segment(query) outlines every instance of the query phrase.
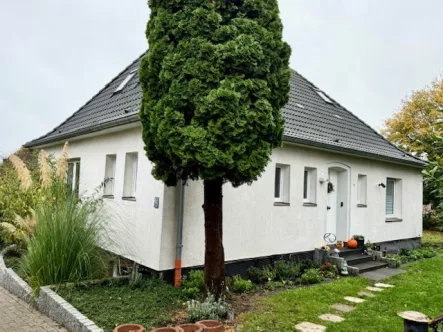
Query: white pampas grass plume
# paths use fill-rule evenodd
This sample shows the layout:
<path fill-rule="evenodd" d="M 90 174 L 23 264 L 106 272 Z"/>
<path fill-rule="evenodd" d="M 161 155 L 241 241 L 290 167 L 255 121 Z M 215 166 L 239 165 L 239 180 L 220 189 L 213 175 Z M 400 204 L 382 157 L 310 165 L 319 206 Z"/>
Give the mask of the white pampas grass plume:
<path fill-rule="evenodd" d="M 52 181 L 52 174 L 50 166 L 49 166 L 46 152 L 43 150 L 41 150 L 40 155 L 40 163 L 41 179 L 41 183 L 43 188 L 46 188 L 50 186 Z"/>
<path fill-rule="evenodd" d="M 8 158 L 11 163 L 15 169 L 17 173 L 19 179 L 21 183 L 21 186 L 22 190 L 27 191 L 32 185 L 32 181 L 31 174 L 29 170 L 26 166 L 25 164 L 18 156 L 14 155 L 10 155 Z"/>
<path fill-rule="evenodd" d="M 60 180 L 64 180 L 66 176 L 68 168 L 68 148 L 69 146 L 67 141 L 64 145 L 63 150 L 61 155 L 58 159 L 57 162 L 57 166 L 56 175 Z"/>

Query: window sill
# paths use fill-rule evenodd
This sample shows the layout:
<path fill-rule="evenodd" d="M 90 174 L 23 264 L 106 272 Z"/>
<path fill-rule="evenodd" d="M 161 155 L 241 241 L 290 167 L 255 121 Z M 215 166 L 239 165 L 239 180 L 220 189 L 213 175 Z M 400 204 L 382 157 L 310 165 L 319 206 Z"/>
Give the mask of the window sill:
<path fill-rule="evenodd" d="M 386 218 L 385 222 L 401 222 L 404 221 L 400 218 L 392 217 L 388 217 L 390 218 Z"/>
<path fill-rule="evenodd" d="M 367 205 L 365 204 L 357 204 L 357 207 L 362 208 L 367 208 Z"/>
<path fill-rule="evenodd" d="M 114 195 L 103 195 L 102 198 L 109 199 L 114 199 Z"/>
<path fill-rule="evenodd" d="M 136 198 L 134 197 L 122 197 L 122 200 L 131 201 L 136 201 Z"/>
<path fill-rule="evenodd" d="M 290 203 L 282 202 L 274 202 L 274 206 L 290 206 Z"/>
<path fill-rule="evenodd" d="M 317 204 L 316 203 L 312 203 L 307 202 L 303 203 L 303 206 L 310 207 L 317 207 Z"/>

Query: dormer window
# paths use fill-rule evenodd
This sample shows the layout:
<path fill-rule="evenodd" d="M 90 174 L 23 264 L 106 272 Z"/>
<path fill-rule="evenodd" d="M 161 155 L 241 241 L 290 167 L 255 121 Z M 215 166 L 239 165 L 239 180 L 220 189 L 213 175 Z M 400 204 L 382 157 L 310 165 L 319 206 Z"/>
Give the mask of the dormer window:
<path fill-rule="evenodd" d="M 123 90 L 133 77 L 134 77 L 137 70 L 138 69 L 133 69 L 128 75 L 120 84 L 116 89 L 114 92 L 115 93 L 117 93 Z"/>
<path fill-rule="evenodd" d="M 314 88 L 314 91 L 326 102 L 330 104 L 334 104 L 334 102 L 322 91 L 318 89 Z"/>

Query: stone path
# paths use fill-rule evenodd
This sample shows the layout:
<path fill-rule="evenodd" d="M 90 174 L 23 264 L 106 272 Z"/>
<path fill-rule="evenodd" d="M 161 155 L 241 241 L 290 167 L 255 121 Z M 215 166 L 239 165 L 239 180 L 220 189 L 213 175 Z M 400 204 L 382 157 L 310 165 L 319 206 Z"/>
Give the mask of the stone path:
<path fill-rule="evenodd" d="M 0 286 L 0 332 L 20 331 L 27 332 L 52 332 L 56 331 L 61 332 L 66 332 L 67 330 L 61 327 L 48 317 L 40 313 L 31 307 L 25 302 L 11 294 Z"/>
<path fill-rule="evenodd" d="M 338 314 L 344 313 L 352 311 L 357 307 L 341 303 L 337 303 L 330 306 L 332 308 L 336 310 L 339 313 L 337 314 L 327 313 L 323 314 L 318 317 L 321 320 L 326 322 L 339 323 L 346 319 Z M 296 325 L 295 327 L 297 331 L 306 332 L 321 332 L 326 331 L 326 326 L 314 324 L 309 322 L 303 322 Z M 345 296 L 343 299 L 347 301 L 357 305 L 368 300 L 362 298 L 364 296 L 370 298 L 376 295 L 367 291 L 362 291 L 358 293 L 358 297 Z M 386 289 L 396 287 L 393 285 L 381 283 L 376 283 L 374 287 L 370 286 L 366 287 L 366 290 L 381 292 Z"/>
<path fill-rule="evenodd" d="M 399 268 L 388 268 L 386 269 L 382 269 L 366 272 L 360 275 L 374 281 L 379 281 L 398 274 L 405 273 L 406 271 Z"/>

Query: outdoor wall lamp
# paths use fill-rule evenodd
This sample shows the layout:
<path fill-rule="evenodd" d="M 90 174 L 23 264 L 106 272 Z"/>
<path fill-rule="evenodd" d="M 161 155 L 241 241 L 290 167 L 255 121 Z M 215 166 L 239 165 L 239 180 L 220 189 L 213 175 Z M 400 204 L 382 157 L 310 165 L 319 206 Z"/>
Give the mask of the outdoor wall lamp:
<path fill-rule="evenodd" d="M 380 183 L 377 185 L 383 187 L 381 188 L 386 188 L 386 185 L 384 183 Z"/>

